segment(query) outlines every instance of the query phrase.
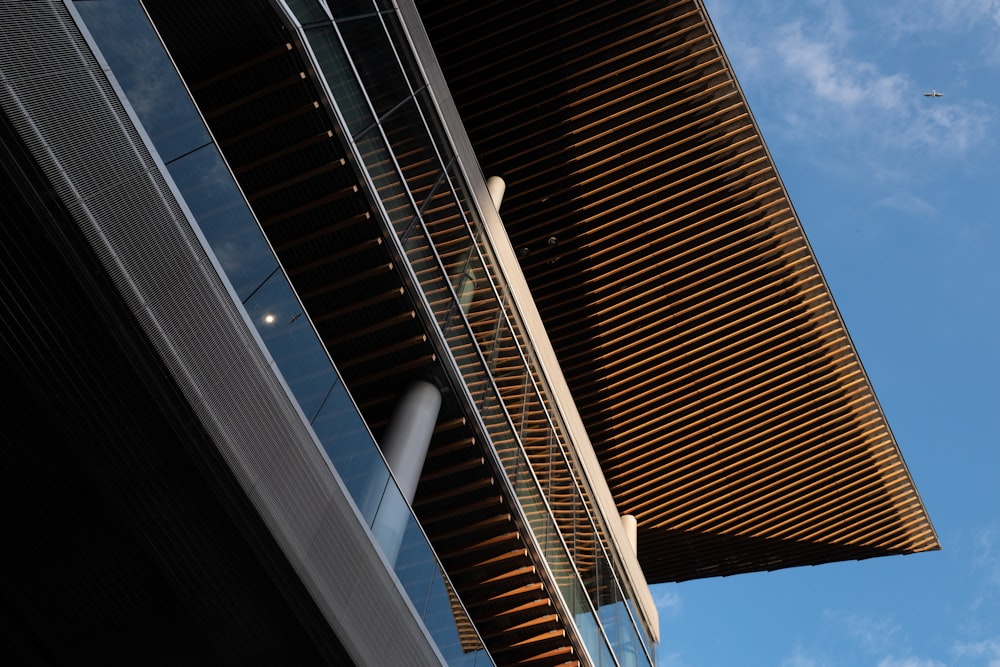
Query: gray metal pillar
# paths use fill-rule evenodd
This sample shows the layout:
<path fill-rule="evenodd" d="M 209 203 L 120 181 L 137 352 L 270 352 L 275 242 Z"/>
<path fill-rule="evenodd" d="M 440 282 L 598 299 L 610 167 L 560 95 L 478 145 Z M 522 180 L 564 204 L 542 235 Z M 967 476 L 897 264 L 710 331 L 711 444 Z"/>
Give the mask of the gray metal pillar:
<path fill-rule="evenodd" d="M 441 405 L 441 393 L 435 385 L 425 381 L 417 381 L 409 387 L 400 398 L 381 443 L 381 449 L 396 481 L 395 488 L 391 483 L 387 488 L 378 509 L 372 528 L 377 541 L 390 564 L 395 565 L 410 515 L 410 506 L 413 500 Z"/>
<path fill-rule="evenodd" d="M 381 448 L 400 489 L 408 503 L 412 503 L 431 438 L 436 424 L 441 402 L 441 393 L 435 385 L 426 381 L 416 381 L 404 392 L 397 405 L 388 427 L 382 439 Z"/>

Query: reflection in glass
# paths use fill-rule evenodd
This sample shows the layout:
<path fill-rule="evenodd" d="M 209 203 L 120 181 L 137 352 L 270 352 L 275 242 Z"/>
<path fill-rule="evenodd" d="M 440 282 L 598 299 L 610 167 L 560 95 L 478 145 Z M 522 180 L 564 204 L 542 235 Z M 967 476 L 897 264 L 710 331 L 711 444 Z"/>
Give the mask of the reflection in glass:
<path fill-rule="evenodd" d="M 339 22 L 338 27 L 340 31 L 347 51 L 351 56 L 362 86 L 367 93 L 374 108 L 376 116 L 380 118 L 400 102 L 410 96 L 411 91 L 404 77 L 381 21 L 376 15 L 368 18 Z"/>
<path fill-rule="evenodd" d="M 577 482 L 580 474 L 566 454 L 546 396 L 535 384 L 540 378 L 532 358 L 526 356 L 522 332 L 510 321 L 500 294 L 490 283 L 503 285 L 493 266 L 483 266 L 477 247 L 478 222 L 459 172 L 453 170 L 451 149 L 417 69 L 398 62 L 395 51 L 409 55 L 409 47 L 394 15 L 386 15 L 387 33 L 377 17 L 337 22 L 348 54 L 324 32 L 308 32 L 321 38 L 316 48 L 342 114 L 346 118 L 359 155 L 386 214 L 401 241 L 401 247 L 433 313 L 515 491 L 567 605 L 580 620 L 585 642 L 600 664 L 612 664 L 610 650 L 597 618 L 603 584 L 616 589 L 611 598 L 621 599 L 620 586 L 607 561 L 599 536 Z M 637 640 L 630 620 L 617 613 L 606 613 L 607 633 L 618 639 L 622 632 Z M 443 171 L 439 155 L 444 155 L 450 178 L 460 195 L 440 187 Z M 373 105 L 378 122 L 367 126 L 367 101 Z M 350 81 L 356 72 L 360 88 Z"/>
<path fill-rule="evenodd" d="M 290 8 L 304 25 L 315 22 L 328 21 L 329 17 L 318 0 L 286 0 Z"/>
<path fill-rule="evenodd" d="M 433 186 L 443 171 L 414 99 L 409 98 L 396 105 L 388 115 L 380 121 L 390 146 L 389 147 L 399 164 L 406 187 L 410 192 L 417 208 L 421 210 Z"/>
<path fill-rule="evenodd" d="M 288 283 L 277 271 L 257 289 L 244 305 L 251 319 L 306 416 L 311 419 L 318 413 L 337 378 L 323 349 L 314 343 L 315 334 L 307 318 L 303 316 L 299 302 Z"/>
<path fill-rule="evenodd" d="M 168 164 L 168 169 L 223 269 L 241 300 L 247 299 L 279 265 L 264 237 L 213 143 Z"/>
<path fill-rule="evenodd" d="M 352 71 L 339 39 L 332 25 L 311 27 L 306 34 L 319 66 L 334 97 L 338 102 L 338 108 L 342 115 L 352 136 L 356 136 L 363 130 L 373 124 L 374 120 L 364 93 Z"/>
<path fill-rule="evenodd" d="M 372 0 L 330 0 L 328 3 L 335 18 L 339 19 L 348 17 L 363 16 L 369 15 L 376 11 L 375 7 Z"/>
<path fill-rule="evenodd" d="M 188 100 L 187 92 L 176 75 L 172 64 L 163 49 L 139 3 L 134 0 L 100 0 L 95 2 L 76 2 L 74 6 L 83 18 L 90 33 L 101 46 L 101 51 L 164 162 L 168 162 L 209 142 L 210 138 L 198 114 Z"/>
<path fill-rule="evenodd" d="M 453 605 L 439 565 L 407 502 L 402 498 L 372 437 L 319 340 L 239 190 L 209 136 L 147 20 L 134 0 L 102 0 L 79 4 L 83 16 L 110 63 L 204 237 L 241 302 L 277 368 L 367 525 L 371 527 L 394 571 L 429 632 L 450 665 L 493 664 L 474 634 L 464 646 L 459 639 L 456 616 L 465 612 Z M 294 4 L 315 19 L 317 5 L 306 0 L 296 0 Z M 332 62 L 338 52 L 331 41 L 326 54 Z M 365 107 L 359 106 L 356 118 L 363 118 Z M 392 188 L 398 174 L 389 179 Z M 328 34 L 335 36 L 329 23 Z"/>

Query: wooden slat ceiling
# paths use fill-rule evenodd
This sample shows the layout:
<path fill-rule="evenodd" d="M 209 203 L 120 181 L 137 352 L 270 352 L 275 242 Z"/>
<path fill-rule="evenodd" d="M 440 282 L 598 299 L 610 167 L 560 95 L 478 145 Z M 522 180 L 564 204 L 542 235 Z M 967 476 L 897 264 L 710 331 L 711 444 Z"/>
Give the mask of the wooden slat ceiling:
<path fill-rule="evenodd" d="M 659 582 L 940 548 L 937 538 L 794 211 L 701 2 L 417 2 L 449 86 L 486 175 L 501 175 L 507 183 L 502 217 L 620 511 L 638 517 L 640 560 L 649 582 Z"/>
<path fill-rule="evenodd" d="M 148 0 L 145 4 L 267 235 L 358 406 L 377 437 L 386 425 L 398 394 L 415 379 L 435 379 L 435 356 L 408 290 L 382 236 L 384 230 L 359 187 L 358 176 L 345 160 L 347 155 L 290 36 L 266 2 L 212 3 Z M 557 593 L 537 566 L 529 540 L 484 458 L 483 443 L 477 440 L 452 393 L 447 392 L 413 507 L 479 634 L 498 664 L 526 664 L 548 667 L 580 665 L 579 653 L 556 610 Z M 465 648 L 476 644 L 469 619 L 455 610 Z M 335 450 L 330 454 L 349 486 L 350 462 L 339 462 Z"/>

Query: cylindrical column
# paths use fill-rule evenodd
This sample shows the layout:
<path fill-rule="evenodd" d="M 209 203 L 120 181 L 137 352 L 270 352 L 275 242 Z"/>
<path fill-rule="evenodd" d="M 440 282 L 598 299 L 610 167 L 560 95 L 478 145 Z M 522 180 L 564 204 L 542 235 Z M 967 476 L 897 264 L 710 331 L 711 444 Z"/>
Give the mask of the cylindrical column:
<path fill-rule="evenodd" d="M 495 208 L 499 212 L 501 204 L 505 191 L 506 186 L 504 180 L 496 175 L 487 179 L 486 184 Z"/>
<path fill-rule="evenodd" d="M 626 535 L 632 551 L 633 555 L 637 555 L 637 521 L 634 515 L 629 515 L 621 515 L 621 521 Z"/>
<path fill-rule="evenodd" d="M 460 262 L 461 272 L 453 278 L 459 306 L 464 314 L 468 315 L 473 302 L 478 281 L 478 277 L 476 267 L 473 261 L 475 259 L 471 250 L 462 255 Z"/>
<path fill-rule="evenodd" d="M 394 566 L 398 557 L 410 514 L 409 508 L 413 500 L 441 405 L 441 394 L 437 387 L 427 381 L 417 381 L 406 390 L 399 400 L 381 443 L 382 452 L 397 483 L 387 486 L 379 504 L 372 527 L 372 531 L 388 562 Z"/>
<path fill-rule="evenodd" d="M 396 407 L 386 431 L 382 439 L 381 448 L 400 489 L 407 503 L 412 503 L 441 405 L 441 394 L 436 386 L 426 381 L 416 381 L 405 391 Z"/>

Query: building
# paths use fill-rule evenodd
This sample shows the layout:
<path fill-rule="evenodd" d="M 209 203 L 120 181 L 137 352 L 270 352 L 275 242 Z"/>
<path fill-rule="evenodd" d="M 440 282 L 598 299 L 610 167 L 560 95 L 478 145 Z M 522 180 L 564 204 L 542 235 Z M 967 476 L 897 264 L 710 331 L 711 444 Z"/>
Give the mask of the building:
<path fill-rule="evenodd" d="M 7 573 L 3 583 L 4 649 L 23 663 L 103 662 L 274 664 L 650 665 L 659 631 L 648 583 L 938 549 L 937 537 L 701 2 L 496 3 L 285 0 L 1 1 L 0 58 L 4 200 L 2 304 L 8 445 L 4 477 Z"/>

